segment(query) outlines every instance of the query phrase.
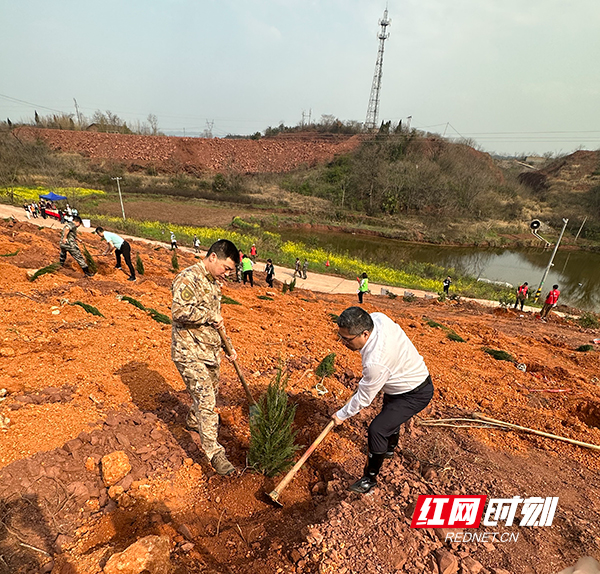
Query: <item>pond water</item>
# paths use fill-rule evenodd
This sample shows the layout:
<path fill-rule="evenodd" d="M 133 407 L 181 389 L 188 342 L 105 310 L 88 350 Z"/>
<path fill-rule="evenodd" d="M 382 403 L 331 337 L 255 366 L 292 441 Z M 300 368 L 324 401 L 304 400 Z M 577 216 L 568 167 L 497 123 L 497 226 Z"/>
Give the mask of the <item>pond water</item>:
<path fill-rule="evenodd" d="M 284 228 L 276 230 L 284 240 L 299 241 L 313 247 L 320 247 L 367 261 L 381 263 L 391 267 L 398 266 L 401 261 L 414 261 L 432 263 L 480 278 L 510 283 L 515 286 L 527 281 L 533 293 L 535 293 L 552 253 L 552 249 L 535 248 L 515 249 L 440 246 L 405 242 L 386 238 L 336 232 L 318 232 Z M 559 250 L 542 289 L 543 297 L 554 283 L 558 284 L 561 291 L 560 303 L 600 312 L 600 254 L 584 251 L 563 251 Z"/>

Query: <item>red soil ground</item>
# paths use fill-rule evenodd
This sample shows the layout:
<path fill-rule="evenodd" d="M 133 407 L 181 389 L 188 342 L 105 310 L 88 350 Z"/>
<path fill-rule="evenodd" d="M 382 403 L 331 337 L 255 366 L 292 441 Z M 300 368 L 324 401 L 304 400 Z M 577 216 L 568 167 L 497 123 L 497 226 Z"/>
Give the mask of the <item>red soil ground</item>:
<path fill-rule="evenodd" d="M 398 454 L 384 465 L 379 486 L 368 496 L 354 495 L 345 489 L 360 474 L 364 463 L 366 428 L 380 405 L 380 400 L 331 433 L 281 496 L 284 508 L 275 508 L 266 496 L 276 482 L 245 468 L 249 437 L 248 406 L 232 366 L 223 360 L 220 394 L 221 440 L 241 473 L 236 478 L 215 476 L 184 426 L 189 399 L 170 357 L 170 328 L 118 297 L 126 294 L 168 315 L 172 277 L 170 251 L 134 241 L 133 251 L 141 255 L 147 273 L 132 285 L 124 272 L 115 270 L 113 258 L 99 259 L 99 274 L 88 280 L 70 258 L 62 270 L 29 283 L 25 269 L 41 267 L 57 259 L 58 230 L 0 221 L 0 255 L 18 254 L 0 258 L 0 389 L 7 389 L 8 397 L 0 403 L 0 414 L 11 419 L 0 445 L 0 572 L 100 573 L 109 556 L 148 534 L 164 534 L 171 539 L 174 572 L 295 573 L 437 572 L 444 549 L 464 572 L 555 574 L 584 554 L 598 555 L 600 539 L 599 452 L 545 438 L 501 430 L 413 426 L 404 429 Z M 366 309 L 385 312 L 402 326 L 424 357 L 437 387 L 433 402 L 422 417 L 430 419 L 484 412 L 487 416 L 600 445 L 599 352 L 580 353 L 573 349 L 600 335 L 556 319 L 544 325 L 528 314 L 488 310 L 476 305 L 368 297 Z M 331 317 L 356 302 L 354 296 L 317 294 L 299 290 L 283 295 L 280 290 L 226 283 L 224 293 L 242 305 L 223 305 L 223 316 L 254 395 L 260 396 L 282 360 L 290 374 L 289 397 L 298 407 L 295 423 L 299 444 L 309 445 L 326 425 L 330 415 L 352 395 L 361 372 L 360 357 L 339 344 Z M 561 497 L 551 528 L 512 527 L 504 530 L 519 534 L 518 542 L 445 544 L 438 531 L 409 529 L 413 508 L 419 493 Z M 133 468 L 121 483 L 124 493 L 111 499 L 100 478 L 97 460 L 116 449 L 126 451 Z M 329 352 L 336 352 L 336 373 L 324 381 L 329 393 L 318 396 L 314 369 Z M 526 372 L 482 352 L 482 346 L 505 350 L 528 367 Z M 427 325 L 428 317 L 461 334 L 465 343 L 450 341 L 442 329 Z M 88 313 L 74 301 L 81 301 L 100 309 L 103 318 Z M 181 269 L 195 261 L 193 254 L 179 253 Z M 85 237 L 93 254 L 101 242 L 95 237 Z M 268 293 L 273 301 L 257 299 Z"/>

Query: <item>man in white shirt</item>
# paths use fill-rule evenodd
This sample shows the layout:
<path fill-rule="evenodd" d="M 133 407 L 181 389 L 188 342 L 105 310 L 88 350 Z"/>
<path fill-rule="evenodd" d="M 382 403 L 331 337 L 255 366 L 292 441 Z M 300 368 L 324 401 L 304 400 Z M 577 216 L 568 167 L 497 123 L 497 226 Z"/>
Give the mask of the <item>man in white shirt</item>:
<path fill-rule="evenodd" d="M 136 281 L 136 276 L 134 268 L 131 261 L 131 248 L 129 243 L 118 235 L 114 233 L 106 231 L 101 227 L 97 227 L 95 233 L 107 242 L 106 250 L 100 255 L 104 256 L 114 249 L 116 257 L 116 269 L 121 270 L 121 255 L 122 255 L 129 270 L 130 274 L 128 281 Z"/>
<path fill-rule="evenodd" d="M 422 357 L 399 325 L 382 313 L 370 314 L 360 307 L 351 307 L 342 312 L 337 321 L 339 338 L 345 346 L 351 350 L 360 352 L 362 357 L 363 375 L 356 392 L 344 407 L 331 416 L 337 425 L 341 425 L 345 420 L 371 404 L 376 395 L 383 389 L 384 394 L 382 411 L 372 420 L 368 430 L 368 458 L 362 478 L 350 486 L 350 490 L 360 493 L 368 493 L 377 483 L 376 479 L 384 459 L 391 458 L 398 443 L 400 426 L 426 407 L 433 397 L 433 385 L 427 368 Z"/>

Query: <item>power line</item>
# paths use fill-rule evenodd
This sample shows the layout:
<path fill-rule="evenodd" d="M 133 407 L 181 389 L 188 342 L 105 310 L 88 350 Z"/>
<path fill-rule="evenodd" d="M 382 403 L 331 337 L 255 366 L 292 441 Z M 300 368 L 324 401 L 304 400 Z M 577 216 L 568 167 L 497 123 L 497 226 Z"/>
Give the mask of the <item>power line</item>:
<path fill-rule="evenodd" d="M 0 93 L 0 97 L 5 99 L 23 104 L 30 106 L 34 108 L 44 109 L 60 113 L 67 113 L 62 110 L 60 110 L 29 102 L 1 94 Z"/>

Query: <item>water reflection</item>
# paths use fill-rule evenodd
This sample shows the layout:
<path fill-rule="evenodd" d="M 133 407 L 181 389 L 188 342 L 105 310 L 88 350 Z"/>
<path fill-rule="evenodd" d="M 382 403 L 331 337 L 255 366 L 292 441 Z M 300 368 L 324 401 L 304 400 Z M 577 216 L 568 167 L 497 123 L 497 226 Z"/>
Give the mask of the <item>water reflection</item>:
<path fill-rule="evenodd" d="M 383 263 L 391 267 L 399 265 L 401 261 L 413 261 L 431 263 L 448 268 L 454 268 L 463 273 L 496 281 L 508 282 L 516 286 L 527 281 L 535 293 L 551 254 L 551 250 L 533 249 L 510 250 L 506 249 L 437 246 L 409 243 L 383 238 L 330 232 L 319 233 L 290 229 L 278 230 L 284 240 L 300 241 L 307 244 L 342 253 L 371 262 Z M 561 302 L 584 309 L 600 311 L 600 254 L 581 251 L 558 251 L 543 288 L 544 295 L 556 282 L 561 287 Z"/>

